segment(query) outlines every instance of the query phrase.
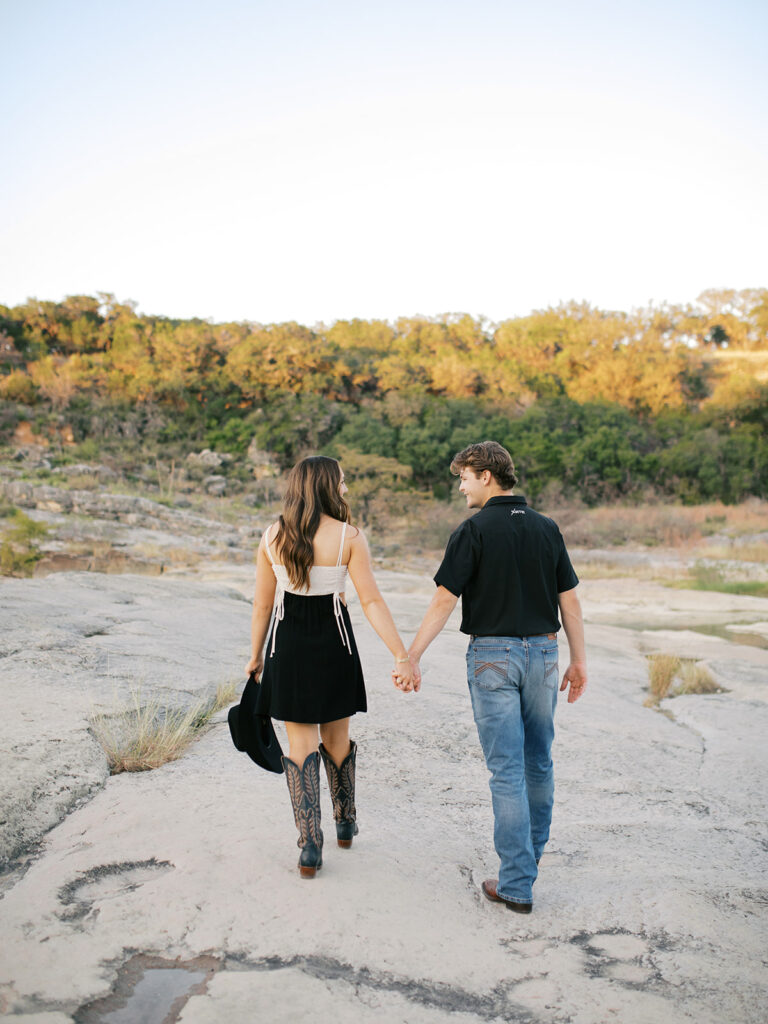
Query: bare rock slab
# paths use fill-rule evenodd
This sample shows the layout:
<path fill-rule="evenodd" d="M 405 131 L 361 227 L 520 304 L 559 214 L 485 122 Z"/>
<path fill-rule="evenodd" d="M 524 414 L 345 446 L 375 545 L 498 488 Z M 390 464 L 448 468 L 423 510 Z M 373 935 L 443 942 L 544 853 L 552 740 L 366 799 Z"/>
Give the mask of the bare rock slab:
<path fill-rule="evenodd" d="M 727 694 L 675 698 L 662 713 L 643 707 L 648 672 L 634 632 L 603 624 L 589 632 L 592 682 L 582 702 L 557 707 L 555 816 L 534 892 L 534 913 L 525 919 L 483 899 L 479 883 L 497 874 L 487 777 L 469 706 L 463 657 L 467 639 L 449 630 L 427 652 L 422 693 L 405 696 L 391 688 L 389 654 L 356 617 L 356 630 L 369 692 L 369 714 L 353 719 L 353 736 L 358 743 L 358 809 L 361 831 L 350 851 L 335 847 L 328 792 L 323 781 L 324 867 L 313 882 L 298 878 L 294 827 L 284 779 L 261 772 L 231 746 L 224 715 L 182 758 L 154 772 L 114 777 L 45 836 L 39 855 L 8 888 L 0 906 L 0 1007 L 11 1016 L 53 1012 L 81 1020 L 84 1007 L 113 995 L 124 967 L 137 953 L 186 963 L 208 956 L 220 965 L 203 990 L 190 993 L 178 1011 L 183 1023 L 265 1018 L 283 1024 L 312 1014 L 318 1020 L 436 1024 L 443 1021 L 476 1022 L 671 1024 L 763 1023 L 768 971 L 765 962 L 765 917 L 768 856 L 768 767 L 761 753 L 768 724 L 768 703 Z M 247 645 L 247 604 L 212 586 L 238 623 Z M 415 589 L 401 606 L 408 622 L 416 615 Z M 396 579 L 389 577 L 386 589 L 396 597 Z"/>
<path fill-rule="evenodd" d="M 187 706 L 215 692 L 218 683 L 238 679 L 248 654 L 249 606 L 241 594 L 230 588 L 185 581 L 67 572 L 40 580 L 4 580 L 0 586 L 0 686 L 5 710 L 0 720 L 0 864 L 8 863 L 105 782 L 108 774 L 105 755 L 89 730 L 88 719 L 95 711 L 109 713 L 128 702 L 134 689 L 174 706 Z"/>

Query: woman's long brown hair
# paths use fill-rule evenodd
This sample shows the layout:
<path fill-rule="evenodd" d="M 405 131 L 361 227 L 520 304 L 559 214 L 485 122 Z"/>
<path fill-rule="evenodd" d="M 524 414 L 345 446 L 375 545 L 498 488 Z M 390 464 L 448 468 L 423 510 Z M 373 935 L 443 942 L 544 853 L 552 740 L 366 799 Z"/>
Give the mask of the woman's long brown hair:
<path fill-rule="evenodd" d="M 288 477 L 283 512 L 279 518 L 279 530 L 276 541 L 282 562 L 286 569 L 291 583 L 296 589 L 303 589 L 309 586 L 309 572 L 314 560 L 313 541 L 323 513 L 341 522 L 350 522 L 350 509 L 340 492 L 342 474 L 340 465 L 336 460 L 325 456 L 311 456 L 302 460 L 294 466 Z"/>

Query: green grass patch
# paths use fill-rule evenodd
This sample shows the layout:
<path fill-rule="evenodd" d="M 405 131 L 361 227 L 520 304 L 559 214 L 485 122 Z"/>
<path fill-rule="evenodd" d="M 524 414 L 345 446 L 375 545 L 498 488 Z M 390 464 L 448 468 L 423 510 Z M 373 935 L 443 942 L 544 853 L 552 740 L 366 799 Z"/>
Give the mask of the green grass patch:
<path fill-rule="evenodd" d="M 768 582 L 752 580 L 727 580 L 719 569 L 697 562 L 687 580 L 670 582 L 667 585 L 677 589 L 691 589 L 705 591 L 714 591 L 737 595 L 768 597 Z"/>

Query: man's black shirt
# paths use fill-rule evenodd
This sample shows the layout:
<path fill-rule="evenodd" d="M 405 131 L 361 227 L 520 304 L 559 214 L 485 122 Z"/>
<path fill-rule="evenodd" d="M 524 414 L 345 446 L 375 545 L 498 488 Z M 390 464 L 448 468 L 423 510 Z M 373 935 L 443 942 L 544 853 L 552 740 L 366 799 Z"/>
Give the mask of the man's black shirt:
<path fill-rule="evenodd" d="M 530 636 L 559 631 L 557 598 L 559 593 L 573 589 L 579 582 L 570 562 L 561 533 L 554 521 L 529 508 L 524 497 L 502 495 L 490 498 L 479 512 L 459 526 L 450 537 L 442 563 L 434 578 L 435 583 L 462 598 L 462 633 L 484 636 Z"/>

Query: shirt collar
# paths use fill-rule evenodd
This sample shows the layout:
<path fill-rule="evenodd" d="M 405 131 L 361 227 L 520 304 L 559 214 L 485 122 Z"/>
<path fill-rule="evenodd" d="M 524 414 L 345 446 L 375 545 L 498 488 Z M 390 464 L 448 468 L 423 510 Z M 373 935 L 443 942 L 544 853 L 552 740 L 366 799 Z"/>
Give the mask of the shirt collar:
<path fill-rule="evenodd" d="M 521 495 L 498 495 L 489 498 L 484 507 L 487 507 L 493 504 L 511 504 L 527 506 L 527 503 L 525 497 Z"/>

